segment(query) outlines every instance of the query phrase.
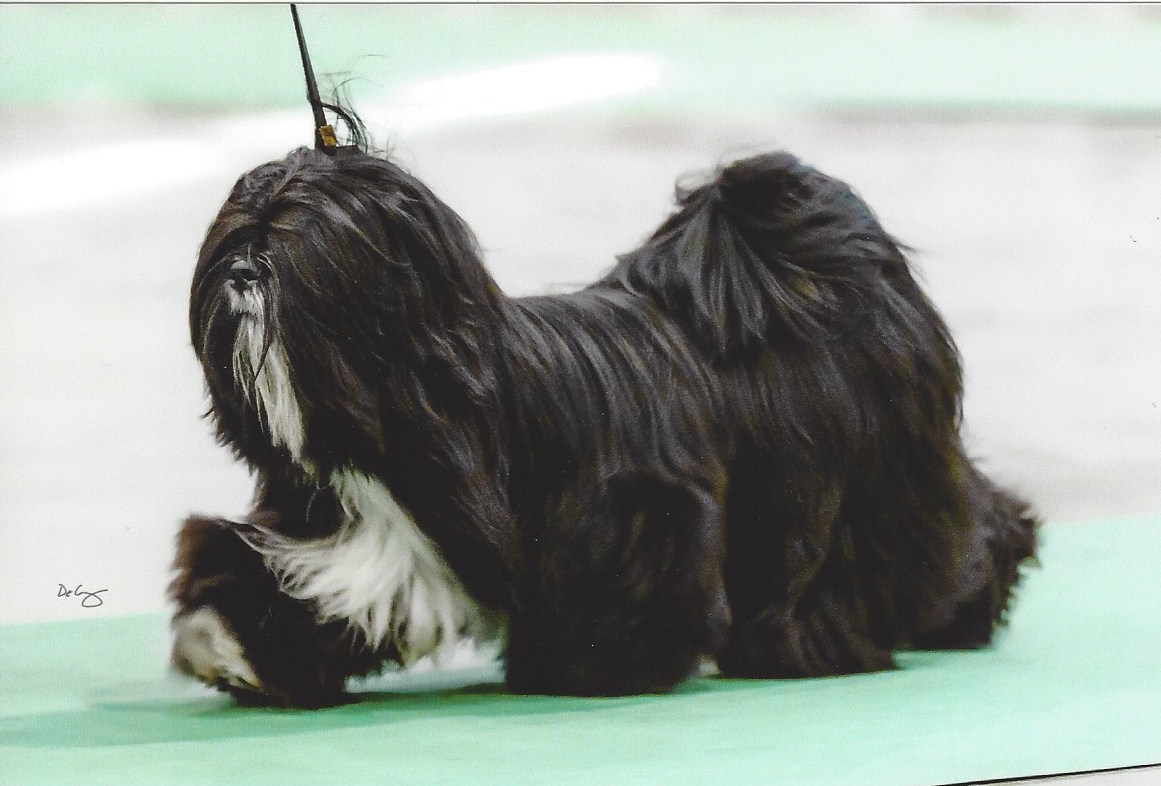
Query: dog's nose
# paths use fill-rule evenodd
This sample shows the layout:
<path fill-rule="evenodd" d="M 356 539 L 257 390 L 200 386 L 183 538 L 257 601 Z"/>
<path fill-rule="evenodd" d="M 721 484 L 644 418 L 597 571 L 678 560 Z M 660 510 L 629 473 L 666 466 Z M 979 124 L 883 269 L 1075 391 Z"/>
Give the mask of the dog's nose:
<path fill-rule="evenodd" d="M 230 284 L 237 292 L 242 293 L 255 283 L 259 278 L 260 272 L 257 266 L 248 259 L 242 258 L 237 260 L 231 265 L 229 273 Z"/>

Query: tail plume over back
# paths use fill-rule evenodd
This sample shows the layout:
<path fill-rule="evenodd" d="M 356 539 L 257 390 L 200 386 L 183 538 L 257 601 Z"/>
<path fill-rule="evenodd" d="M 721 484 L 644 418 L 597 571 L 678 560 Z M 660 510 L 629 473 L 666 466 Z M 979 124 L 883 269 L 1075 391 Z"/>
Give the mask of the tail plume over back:
<path fill-rule="evenodd" d="M 868 304 L 880 300 L 883 281 L 910 277 L 900 246 L 885 232 L 872 212 L 846 184 L 817 172 L 788 153 L 776 152 L 737 161 L 718 169 L 712 179 L 697 187 L 677 191 L 677 209 L 640 248 L 623 256 L 606 281 L 656 297 L 670 315 L 684 315 L 690 333 L 714 359 L 727 360 L 751 349 L 790 338 L 813 343 L 843 334 L 859 321 Z"/>

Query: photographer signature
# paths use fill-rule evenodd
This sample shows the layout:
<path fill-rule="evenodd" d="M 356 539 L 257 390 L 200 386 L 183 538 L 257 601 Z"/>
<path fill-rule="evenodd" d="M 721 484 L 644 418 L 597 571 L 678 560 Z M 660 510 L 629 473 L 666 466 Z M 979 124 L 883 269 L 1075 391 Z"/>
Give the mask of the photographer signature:
<path fill-rule="evenodd" d="M 70 588 L 63 584 L 58 584 L 58 598 L 76 597 L 80 599 L 82 608 L 95 608 L 103 605 L 103 600 L 99 595 L 109 590 L 103 589 L 92 591 L 84 590 L 82 584 L 78 584 L 75 588 Z"/>

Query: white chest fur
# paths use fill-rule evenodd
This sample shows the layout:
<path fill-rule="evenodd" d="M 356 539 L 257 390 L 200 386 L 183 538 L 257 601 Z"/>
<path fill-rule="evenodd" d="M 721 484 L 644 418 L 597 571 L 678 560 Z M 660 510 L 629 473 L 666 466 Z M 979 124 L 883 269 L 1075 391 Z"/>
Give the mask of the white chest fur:
<path fill-rule="evenodd" d="M 462 639 L 489 640 L 499 636 L 495 622 L 469 595 L 433 545 L 381 483 L 357 471 L 335 472 L 331 483 L 346 516 L 337 534 L 324 539 L 303 541 L 267 534 L 252 545 L 264 554 L 268 565 L 281 579 L 285 593 L 316 604 L 324 621 L 342 620 L 362 631 L 372 644 L 395 643 L 406 666 L 425 655 L 462 649 Z"/>

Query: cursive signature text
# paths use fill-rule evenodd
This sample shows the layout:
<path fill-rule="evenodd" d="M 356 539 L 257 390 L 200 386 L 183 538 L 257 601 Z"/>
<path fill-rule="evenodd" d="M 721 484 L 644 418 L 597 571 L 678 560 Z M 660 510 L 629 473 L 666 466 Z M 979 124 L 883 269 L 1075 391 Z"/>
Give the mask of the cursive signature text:
<path fill-rule="evenodd" d="M 64 598 L 75 597 L 81 600 L 81 606 L 84 608 L 95 608 L 103 605 L 103 600 L 99 595 L 109 590 L 103 589 L 91 591 L 84 589 L 82 584 L 78 584 L 75 588 L 70 588 L 63 584 L 58 584 L 58 598 Z"/>

